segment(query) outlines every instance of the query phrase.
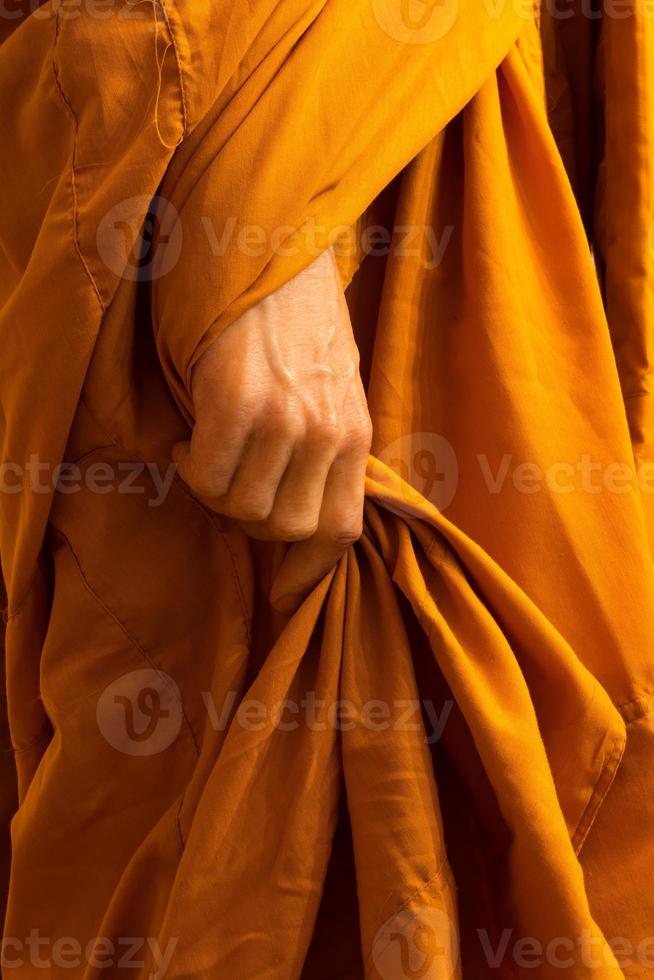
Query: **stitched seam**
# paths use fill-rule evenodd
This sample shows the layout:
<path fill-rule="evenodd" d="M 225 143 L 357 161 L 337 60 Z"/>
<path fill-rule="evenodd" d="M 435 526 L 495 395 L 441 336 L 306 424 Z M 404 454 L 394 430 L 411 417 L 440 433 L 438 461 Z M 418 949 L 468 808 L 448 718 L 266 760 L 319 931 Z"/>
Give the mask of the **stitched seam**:
<path fill-rule="evenodd" d="M 220 525 L 215 515 L 210 512 L 193 494 L 185 483 L 176 475 L 174 481 L 177 487 L 184 492 L 187 497 L 209 523 L 222 540 L 228 555 L 244 622 L 248 649 L 252 642 L 250 621 L 245 594 L 239 574 L 235 557 L 230 544 L 228 535 Z M 117 448 L 138 458 L 139 462 L 146 462 L 139 452 L 127 449 L 117 438 L 115 444 L 107 447 L 97 447 L 85 454 L 81 459 L 85 459 L 105 448 Z M 114 438 L 96 417 L 88 403 L 85 401 L 86 406 L 96 422 L 109 438 Z"/>
<path fill-rule="evenodd" d="M 626 725 L 628 726 L 640 720 L 647 715 L 654 696 L 654 687 L 645 690 L 639 695 L 626 701 L 615 704 L 616 709 L 622 714 Z M 440 572 L 447 559 L 447 552 L 446 548 L 432 560 L 430 556 L 438 536 L 435 532 L 425 554 L 432 564 L 432 570 L 425 582 L 425 592 L 428 592 L 436 574 Z M 632 706 L 640 709 L 639 713 L 630 718 L 624 717 Z M 464 575 L 465 570 L 461 569 Z M 423 602 L 420 607 L 423 608 Z"/>
<path fill-rule="evenodd" d="M 195 497 L 179 477 L 175 477 L 175 483 L 186 495 L 220 537 L 227 552 L 241 610 L 244 624 L 248 649 L 252 644 L 251 626 L 245 594 L 234 554 L 227 534 L 220 526 L 216 517 L 207 510 Z M 7 624 L 19 615 L 26 604 L 34 587 L 39 569 L 36 570 L 25 593 L 16 606 L 11 609 L 4 610 L 2 617 Z M 77 463 L 104 449 L 118 448 L 127 451 L 120 441 L 108 446 L 98 447 L 84 454 Z M 140 454 L 136 452 L 130 454 L 138 458 L 139 462 L 145 462 Z"/>
<path fill-rule="evenodd" d="M 71 103 L 65 95 L 56 64 L 56 52 L 59 40 L 61 19 L 60 14 L 60 5 L 57 4 L 55 14 L 55 34 L 53 48 L 52 71 L 56 89 L 62 102 L 72 119 L 75 133 L 71 157 L 70 179 L 73 202 L 73 212 L 72 217 L 73 239 L 76 252 L 92 287 L 102 311 L 106 312 L 106 308 L 97 285 L 81 249 L 79 237 L 79 209 L 76 173 L 77 152 L 79 132 L 79 122 Z"/>
<path fill-rule="evenodd" d="M 424 883 L 413 890 L 398 907 L 395 911 L 390 914 L 387 918 L 394 918 L 399 915 L 405 910 L 418 898 L 431 889 L 438 880 L 443 878 L 443 872 L 447 863 L 446 855 L 443 855 L 436 871 Z M 377 956 L 378 950 L 373 951 L 367 955 L 364 966 L 368 967 L 372 961 L 373 956 Z"/>
<path fill-rule="evenodd" d="M 185 849 L 185 840 L 182 829 L 181 821 L 181 817 L 186 794 L 182 793 L 176 815 L 175 822 L 176 836 L 179 853 L 181 857 Z"/>
<path fill-rule="evenodd" d="M 602 768 L 586 806 L 579 820 L 572 838 L 572 842 L 575 853 L 579 853 L 585 841 L 600 807 L 612 785 L 626 744 L 622 734 L 618 734 L 613 739 L 607 759 Z"/>
<path fill-rule="evenodd" d="M 608 756 L 598 777 L 572 837 L 572 842 L 576 853 L 580 850 L 592 825 L 595 816 L 611 786 L 624 751 L 625 741 L 622 734 L 618 734 L 613 738 Z M 435 559 L 437 563 L 425 584 L 423 596 L 429 591 L 429 587 L 437 572 L 444 562 L 444 556 Z M 430 644 L 433 638 L 434 624 L 431 624 L 427 633 Z M 622 708 L 634 703 L 640 704 L 639 698 L 618 707 Z M 424 612 L 424 598 L 420 600 L 420 609 Z"/>
<path fill-rule="evenodd" d="M 630 724 L 645 716 L 648 711 L 649 703 L 654 697 L 654 689 L 648 689 L 638 696 L 629 700 L 616 705 L 617 709 L 622 713 L 627 711 L 627 709 L 633 706 L 637 706 L 642 709 L 640 714 L 628 720 L 626 724 Z"/>
<path fill-rule="evenodd" d="M 183 123 L 183 136 L 188 135 L 189 123 L 188 108 L 185 85 L 181 63 L 181 59 L 176 31 L 177 27 L 173 27 L 173 21 L 168 12 L 166 4 L 166 0 L 159 0 L 169 32 L 173 46 L 178 74 L 182 107 Z"/>
<path fill-rule="evenodd" d="M 216 519 L 210 516 L 211 522 L 223 539 L 223 543 L 230 559 L 230 563 L 243 617 L 246 634 L 248 649 L 252 646 L 252 641 L 250 619 L 247 608 L 247 605 L 241 581 L 237 571 L 236 560 L 234 555 L 226 532 L 216 523 Z"/>
<path fill-rule="evenodd" d="M 93 588 L 85 575 L 79 560 L 66 534 L 53 524 L 53 529 L 63 540 L 66 544 L 75 563 L 83 583 L 89 594 L 102 609 L 121 630 L 131 644 L 145 660 L 151 668 L 157 672 L 168 685 L 168 675 L 156 662 L 141 645 L 126 626 L 102 599 Z M 199 745 L 194 731 L 187 716 L 183 700 L 171 687 L 171 690 L 179 704 L 183 719 L 197 756 L 199 757 L 200 753 Z"/>
<path fill-rule="evenodd" d="M 86 452 L 70 461 L 71 465 L 78 466 L 98 453 L 104 450 L 111 451 L 117 448 L 115 443 L 110 443 L 106 445 L 95 447 L 95 448 Z"/>

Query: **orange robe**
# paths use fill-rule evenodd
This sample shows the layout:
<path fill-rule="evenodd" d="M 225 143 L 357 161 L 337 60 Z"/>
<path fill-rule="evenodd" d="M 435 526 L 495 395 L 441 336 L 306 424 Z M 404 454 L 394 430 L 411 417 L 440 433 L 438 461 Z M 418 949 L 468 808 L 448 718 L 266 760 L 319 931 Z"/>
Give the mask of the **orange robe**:
<path fill-rule="evenodd" d="M 290 980 L 515 977 L 631 978 L 651 975 L 654 908 L 648 874 L 654 860 L 653 567 L 647 532 L 647 488 L 636 465 L 623 391 L 625 356 L 642 338 L 640 322 L 608 318 L 574 188 L 548 122 L 543 55 L 560 44 L 553 31 L 544 47 L 530 8 L 450 0 L 419 15 L 402 0 L 176 0 L 95 8 L 46 4 L 20 20 L 0 49 L 0 112 L 8 134 L 1 150 L 0 308 L 3 492 L 0 496 L 0 551 L 7 594 L 6 663 L 11 754 L 3 753 L 3 812 L 13 816 L 4 953 L 6 975 L 120 977 L 131 956 L 134 976 Z M 360 348 L 375 436 L 368 472 L 365 534 L 291 617 L 274 613 L 266 595 L 283 547 L 252 544 L 233 524 L 203 507 L 177 479 L 162 489 L 172 447 L 193 423 L 188 377 L 199 355 L 238 315 L 304 267 L 334 242 Z M 608 236 L 613 281 L 632 283 L 643 269 L 616 261 L 616 238 Z M 618 222 L 607 186 L 605 222 Z M 568 76 L 550 62 L 550 84 Z"/>

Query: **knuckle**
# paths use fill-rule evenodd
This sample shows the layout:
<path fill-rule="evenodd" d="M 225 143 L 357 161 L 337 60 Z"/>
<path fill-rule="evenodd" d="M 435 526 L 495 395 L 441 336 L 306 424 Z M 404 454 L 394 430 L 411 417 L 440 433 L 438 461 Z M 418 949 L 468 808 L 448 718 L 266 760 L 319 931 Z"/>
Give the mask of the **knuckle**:
<path fill-rule="evenodd" d="M 204 477 L 204 481 L 207 486 L 211 488 L 215 496 L 221 496 L 228 493 L 233 474 L 233 467 L 220 458 L 207 468 Z"/>
<path fill-rule="evenodd" d="M 246 498 L 241 497 L 233 500 L 231 498 L 228 503 L 229 514 L 233 519 L 249 522 L 258 522 L 265 521 L 268 517 L 270 513 L 270 502 L 262 498 Z"/>
<path fill-rule="evenodd" d="M 226 485 L 227 481 L 224 475 L 218 470 L 213 467 L 194 465 L 190 469 L 184 476 L 185 481 L 194 493 L 199 496 L 213 498 L 222 496 L 226 490 Z"/>
<path fill-rule="evenodd" d="M 256 404 L 247 399 L 242 399 L 229 403 L 223 403 L 216 406 L 214 417 L 210 419 L 212 431 L 212 437 L 219 437 L 222 442 L 239 439 L 242 435 L 243 431 L 249 428 L 256 414 Z"/>
<path fill-rule="evenodd" d="M 270 395 L 263 400 L 262 405 L 262 418 L 268 423 L 277 426 L 284 424 L 288 413 L 287 400 L 276 395 Z"/>
<path fill-rule="evenodd" d="M 198 496 L 212 499 L 216 499 L 224 496 L 225 491 L 223 485 L 218 483 L 213 483 L 206 478 L 197 480 L 189 485 L 194 493 Z"/>
<path fill-rule="evenodd" d="M 355 544 L 361 537 L 363 532 L 363 531 L 363 527 L 356 529 L 344 529 L 334 532 L 333 539 L 334 544 L 341 548 L 346 549 Z"/>
<path fill-rule="evenodd" d="M 345 438 L 345 445 L 347 449 L 364 451 L 368 452 L 372 444 L 373 434 L 373 430 L 372 423 L 369 417 L 365 416 L 349 429 Z"/>
<path fill-rule="evenodd" d="M 315 535 L 318 525 L 316 520 L 308 520 L 304 521 L 300 519 L 281 515 L 277 517 L 272 517 L 269 522 L 270 529 L 274 536 L 280 540 L 292 542 L 307 540 Z"/>
<path fill-rule="evenodd" d="M 286 402 L 274 401 L 266 404 L 260 423 L 264 436 L 272 436 L 293 438 L 299 433 L 301 426 L 301 421 L 297 415 Z"/>
<path fill-rule="evenodd" d="M 331 538 L 333 543 L 337 546 L 346 549 L 357 542 L 361 537 L 363 533 L 363 520 L 358 515 L 356 519 L 349 518 L 335 524 L 331 531 Z"/>
<path fill-rule="evenodd" d="M 334 447 L 339 443 L 340 428 L 336 420 L 329 418 L 314 422 L 308 430 L 305 436 L 305 443 L 311 448 L 329 448 Z"/>

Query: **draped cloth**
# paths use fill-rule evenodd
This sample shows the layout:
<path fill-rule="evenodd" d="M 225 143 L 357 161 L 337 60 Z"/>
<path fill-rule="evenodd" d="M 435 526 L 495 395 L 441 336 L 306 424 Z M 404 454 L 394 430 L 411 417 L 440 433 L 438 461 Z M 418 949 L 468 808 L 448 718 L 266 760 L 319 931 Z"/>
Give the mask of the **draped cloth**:
<path fill-rule="evenodd" d="M 531 9 L 449 0 L 418 16 L 396 0 L 150 1 L 98 10 L 46 4 L 18 20 L 0 49 L 0 100 L 8 137 L 0 151 L 2 199 L 0 314 L 3 481 L 0 550 L 7 600 L 5 641 L 9 748 L 3 755 L 3 812 L 12 825 L 3 972 L 43 976 L 28 940 L 36 929 L 50 976 L 123 976 L 126 936 L 134 939 L 132 975 L 189 978 L 435 978 L 536 975 L 611 978 L 649 976 L 654 905 L 647 872 L 654 859 L 652 577 L 644 427 L 624 405 L 627 353 L 646 348 L 647 317 L 620 322 L 601 287 L 588 243 L 588 212 L 563 131 L 548 121 L 546 90 L 576 84 L 563 65 L 542 61 L 566 41 L 548 24 L 545 48 Z M 266 597 L 285 546 L 251 543 L 233 523 L 208 509 L 176 478 L 160 493 L 172 447 L 192 426 L 189 374 L 198 357 L 239 315 L 305 267 L 328 245 L 334 245 L 352 316 L 375 434 L 367 475 L 364 535 L 291 616 L 274 612 Z M 605 241 L 613 282 L 633 283 L 645 274 L 627 241 L 618 274 L 619 229 Z M 635 7 L 631 27 L 643 58 L 649 41 Z M 607 177 L 604 226 L 620 223 Z M 614 107 L 616 77 L 606 74 L 602 105 Z"/>

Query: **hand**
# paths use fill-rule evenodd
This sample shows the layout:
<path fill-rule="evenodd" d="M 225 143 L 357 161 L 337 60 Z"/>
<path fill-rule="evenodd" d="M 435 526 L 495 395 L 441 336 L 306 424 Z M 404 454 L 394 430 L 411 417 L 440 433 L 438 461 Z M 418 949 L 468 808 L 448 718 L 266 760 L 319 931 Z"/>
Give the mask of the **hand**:
<path fill-rule="evenodd" d="M 260 539 L 296 542 L 288 552 L 274 581 L 271 601 L 281 611 L 291 611 L 362 534 L 365 473 L 372 439 L 372 427 L 359 371 L 359 356 L 333 253 L 330 249 L 298 276 L 242 316 L 213 343 L 193 369 L 192 385 L 195 425 L 190 442 L 177 445 L 173 453 L 181 477 L 209 507 L 238 521 L 250 536 Z"/>

